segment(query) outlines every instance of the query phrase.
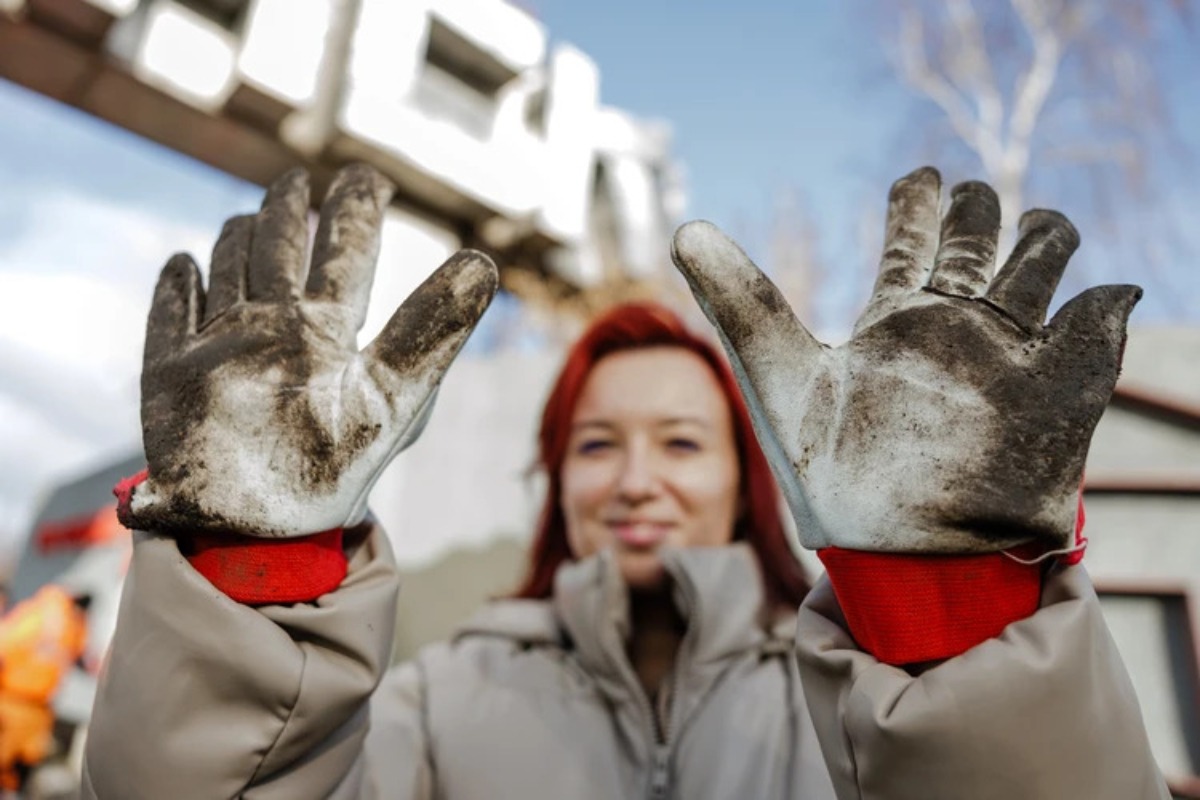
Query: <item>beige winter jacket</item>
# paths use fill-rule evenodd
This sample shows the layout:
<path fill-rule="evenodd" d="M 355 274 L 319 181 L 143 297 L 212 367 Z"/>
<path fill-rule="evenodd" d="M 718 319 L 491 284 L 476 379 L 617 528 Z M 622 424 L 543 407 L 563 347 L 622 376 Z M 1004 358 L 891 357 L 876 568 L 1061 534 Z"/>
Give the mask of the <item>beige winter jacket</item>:
<path fill-rule="evenodd" d="M 854 650 L 827 585 L 821 584 L 800 612 L 798 650 L 789 631 L 765 623 L 757 568 L 744 547 L 671 551 L 663 555 L 689 626 L 673 678 L 657 710 L 646 699 L 625 656 L 626 594 L 610 559 L 595 557 L 560 570 L 553 602 L 501 602 L 488 606 L 450 642 L 427 649 L 414 661 L 385 674 L 398 583 L 385 537 L 373 529 L 353 538 L 350 573 L 339 590 L 313 604 L 253 609 L 233 603 L 193 571 L 170 538 L 139 533 L 109 661 L 102 679 L 86 752 L 84 798 L 640 798 L 833 798 L 849 799 L 1030 798 L 1121 800 L 1168 797 L 1152 761 L 1135 700 L 1082 570 L 1071 570 L 1049 582 L 1041 611 L 979 647 L 915 678 Z M 815 720 L 828 769 L 811 727 Z"/>

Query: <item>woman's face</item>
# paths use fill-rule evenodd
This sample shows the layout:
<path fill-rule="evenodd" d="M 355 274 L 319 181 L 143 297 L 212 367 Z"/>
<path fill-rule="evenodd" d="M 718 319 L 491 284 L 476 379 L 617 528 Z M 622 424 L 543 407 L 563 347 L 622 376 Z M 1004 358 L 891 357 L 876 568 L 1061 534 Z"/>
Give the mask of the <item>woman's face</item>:
<path fill-rule="evenodd" d="M 566 458 L 562 467 L 560 500 L 572 553 L 580 559 L 607 547 L 613 547 L 623 576 L 630 588 L 651 589 L 661 586 L 665 576 L 657 554 L 661 545 L 708 546 L 729 544 L 739 509 L 739 466 L 729 406 L 709 366 L 701 357 L 683 348 L 667 346 L 617 352 L 601 359 L 588 376 L 573 416 Z"/>

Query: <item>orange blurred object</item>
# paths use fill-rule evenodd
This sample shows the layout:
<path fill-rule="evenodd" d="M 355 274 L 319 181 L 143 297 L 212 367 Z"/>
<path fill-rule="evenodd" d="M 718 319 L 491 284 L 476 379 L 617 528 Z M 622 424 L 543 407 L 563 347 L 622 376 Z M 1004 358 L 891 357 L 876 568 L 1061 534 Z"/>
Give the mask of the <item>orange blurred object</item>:
<path fill-rule="evenodd" d="M 81 656 L 86 642 L 86 618 L 71 596 L 58 587 L 46 585 L 32 597 L 17 604 L 0 621 L 0 788 L 15 790 L 20 787 L 22 773 L 48 756 L 53 744 L 52 732 L 54 716 L 50 704 L 64 675 Z"/>

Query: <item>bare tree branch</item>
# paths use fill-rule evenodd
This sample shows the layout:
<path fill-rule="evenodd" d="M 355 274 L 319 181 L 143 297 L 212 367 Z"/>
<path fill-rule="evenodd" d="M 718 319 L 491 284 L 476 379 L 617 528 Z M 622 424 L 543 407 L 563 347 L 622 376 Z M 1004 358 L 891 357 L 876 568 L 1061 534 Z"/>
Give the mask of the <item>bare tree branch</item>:
<path fill-rule="evenodd" d="M 876 4 L 894 23 L 889 29 L 896 74 L 914 93 L 938 109 L 948 131 L 962 146 L 999 193 L 1004 218 L 1001 249 L 1012 243 L 1013 229 L 1027 192 L 1038 192 L 1038 203 L 1045 204 L 1070 185 L 1070 213 L 1115 243 L 1154 235 L 1144 225 L 1128 224 L 1131 198 L 1144 205 L 1146 187 L 1189 168 L 1196 153 L 1194 137 L 1185 142 L 1177 138 L 1162 93 L 1177 68 L 1163 52 L 1164 26 L 1173 25 L 1168 42 L 1183 30 L 1190 36 L 1194 0 L 1010 0 L 1006 3 L 971 0 L 925 0 L 900 4 L 882 0 Z M 1050 161 L 1069 166 L 1069 170 L 1051 171 L 1038 166 Z M 956 150 L 940 144 L 943 163 Z M 1171 245 L 1177 254 L 1187 247 Z"/>
<path fill-rule="evenodd" d="M 956 70 L 961 70 L 968 87 L 976 93 L 979 126 L 989 141 L 986 149 L 1000 150 L 999 134 L 1002 129 L 1004 112 L 1004 102 L 996 80 L 985 41 L 979 16 L 971 0 L 948 0 L 947 4 L 950 17 L 957 34 L 952 60 Z"/>
<path fill-rule="evenodd" d="M 911 9 L 906 9 L 901 23 L 899 65 L 902 77 L 916 90 L 925 95 L 940 107 L 947 117 L 956 134 L 973 150 L 982 157 L 985 146 L 981 140 L 980 133 L 967 104 L 951 83 L 933 69 L 929 64 L 924 37 L 923 24 L 919 16 Z"/>
<path fill-rule="evenodd" d="M 1021 158 L 1020 167 L 1022 171 L 1027 167 L 1028 146 L 1038 119 L 1056 79 L 1063 52 L 1062 41 L 1054 28 L 1048 21 L 1043 9 L 1037 0 L 1011 0 L 1014 7 L 1033 43 L 1033 57 L 1028 67 L 1017 81 L 1008 132 L 1009 151 L 1020 151 L 1020 157 L 1014 153 L 1010 158 Z"/>

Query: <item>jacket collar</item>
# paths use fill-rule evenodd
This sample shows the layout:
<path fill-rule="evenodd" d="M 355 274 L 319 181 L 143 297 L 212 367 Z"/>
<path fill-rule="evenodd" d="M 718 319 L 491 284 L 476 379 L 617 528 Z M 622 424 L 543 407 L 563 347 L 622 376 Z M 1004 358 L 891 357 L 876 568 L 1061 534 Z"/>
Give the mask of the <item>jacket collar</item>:
<path fill-rule="evenodd" d="M 743 544 L 721 547 L 665 548 L 660 552 L 664 568 L 673 580 L 673 601 L 687 625 L 687 655 L 691 666 L 711 664 L 760 645 L 766 636 L 764 598 L 761 577 L 752 551 Z M 626 660 L 625 649 L 630 632 L 629 594 L 611 550 L 560 568 L 555 580 L 554 611 L 586 667 L 598 675 L 610 673 Z"/>
<path fill-rule="evenodd" d="M 769 614 L 757 561 L 748 545 L 738 544 L 723 547 L 664 549 L 660 555 L 665 569 L 673 579 L 674 601 L 688 625 L 662 700 L 647 699 L 627 655 L 626 642 L 630 631 L 629 595 L 614 557 L 609 551 L 559 568 L 552 600 L 548 601 L 514 600 L 492 602 L 459 631 L 459 635 L 501 636 L 528 645 L 552 646 L 569 653 L 615 708 L 625 709 L 618 718 L 642 731 L 653 742 L 660 736 L 679 735 L 738 656 L 757 650 L 761 657 L 792 653 L 796 613 L 788 608 Z"/>
<path fill-rule="evenodd" d="M 606 550 L 594 556 L 562 566 L 556 575 L 553 601 L 503 600 L 487 604 L 458 629 L 457 635 L 489 635 L 512 639 L 525 644 L 542 644 L 573 648 L 587 671 L 599 678 L 621 683 L 627 673 L 626 642 L 630 633 L 629 594 L 612 553 Z M 772 615 L 766 607 L 761 575 L 753 551 L 743 543 L 720 547 L 666 548 L 660 552 L 664 568 L 673 579 L 674 601 L 688 627 L 682 658 L 686 658 L 685 672 L 715 668 L 730 657 L 792 635 L 795 618 L 790 614 Z"/>
<path fill-rule="evenodd" d="M 607 551 L 561 566 L 554 580 L 554 600 L 501 600 L 488 603 L 457 629 L 455 638 L 476 634 L 514 639 L 523 644 L 554 644 L 574 647 L 586 667 L 594 672 L 609 673 L 616 658 L 623 658 L 630 629 L 629 594 L 612 553 Z M 716 662 L 764 644 L 767 639 L 792 638 L 793 614 L 770 614 L 765 605 L 761 574 L 753 551 L 742 542 L 724 547 L 663 548 L 661 553 L 662 565 L 673 580 L 674 602 L 688 625 L 692 659 L 697 664 Z"/>

